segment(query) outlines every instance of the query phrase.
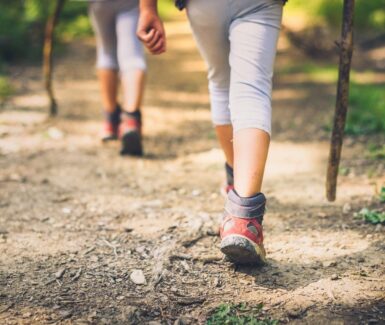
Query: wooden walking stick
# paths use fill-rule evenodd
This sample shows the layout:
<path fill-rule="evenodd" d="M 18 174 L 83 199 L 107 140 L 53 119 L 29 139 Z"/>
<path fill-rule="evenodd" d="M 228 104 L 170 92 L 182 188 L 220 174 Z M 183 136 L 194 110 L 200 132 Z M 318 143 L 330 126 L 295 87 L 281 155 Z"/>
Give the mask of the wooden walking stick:
<path fill-rule="evenodd" d="M 49 115 L 54 117 L 57 113 L 57 103 L 55 99 L 52 84 L 53 49 L 54 39 L 54 31 L 61 13 L 65 0 L 57 0 L 55 6 L 53 13 L 48 17 L 45 28 L 45 34 L 43 52 L 43 74 L 45 86 L 48 96 L 50 104 L 49 109 Z"/>
<path fill-rule="evenodd" d="M 341 154 L 344 132 L 346 118 L 348 106 L 349 94 L 349 83 L 351 62 L 353 50 L 353 20 L 355 0 L 344 0 L 343 11 L 343 17 L 341 39 L 339 44 L 340 52 L 339 72 L 336 103 L 333 129 L 331 138 L 330 149 L 327 173 L 326 190 L 327 199 L 330 201 L 335 201 L 336 197 L 336 191 L 338 172 Z"/>

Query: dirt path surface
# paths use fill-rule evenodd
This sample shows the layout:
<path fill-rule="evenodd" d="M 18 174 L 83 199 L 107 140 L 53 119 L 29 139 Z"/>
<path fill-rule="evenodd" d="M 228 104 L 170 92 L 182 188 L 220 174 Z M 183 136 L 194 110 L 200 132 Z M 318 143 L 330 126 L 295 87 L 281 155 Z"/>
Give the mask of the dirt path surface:
<path fill-rule="evenodd" d="M 350 174 L 340 177 L 338 201 L 332 205 L 324 199 L 324 180 L 328 147 L 328 135 L 321 126 L 330 119 L 333 109 L 334 83 L 315 83 L 300 74 L 277 75 L 274 96 L 274 134 L 264 188 L 269 200 L 265 224 L 268 265 L 261 267 L 235 267 L 221 258 L 217 231 L 224 200 L 218 192 L 224 177 L 222 155 L 215 140 L 211 124 L 204 66 L 196 50 L 186 22 L 169 23 L 169 52 L 162 57 L 150 58 L 149 86 L 144 107 L 145 158 L 120 158 L 117 144 L 103 146 L 99 141 L 99 94 L 93 70 L 94 49 L 92 41 L 73 44 L 59 62 L 56 75 L 56 88 L 61 114 L 55 121 L 47 121 L 44 112 L 45 99 L 38 68 L 15 68 L 14 82 L 20 91 L 5 105 L 0 114 L 0 324 L 203 324 L 212 309 L 224 302 L 263 304 L 263 313 L 284 323 L 301 324 L 385 324 L 385 235 L 383 226 L 372 226 L 352 216 L 363 207 L 377 207 L 376 191 L 383 182 L 384 164 L 369 162 L 362 156 L 362 142 L 349 140 L 345 149 L 343 166 L 349 166 Z M 281 39 L 276 71 L 282 70 L 290 62 L 304 60 Z M 134 270 L 140 283 L 142 271 L 145 279 L 143 284 L 135 284 L 132 279 Z M 369 178 L 365 171 L 368 165 L 375 177 Z"/>

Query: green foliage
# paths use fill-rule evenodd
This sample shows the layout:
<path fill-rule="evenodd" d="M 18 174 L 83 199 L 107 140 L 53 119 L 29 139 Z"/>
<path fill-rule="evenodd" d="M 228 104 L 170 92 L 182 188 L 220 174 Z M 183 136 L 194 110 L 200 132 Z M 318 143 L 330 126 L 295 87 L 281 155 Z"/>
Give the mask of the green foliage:
<path fill-rule="evenodd" d="M 379 145 L 381 146 L 375 145 L 369 145 L 368 150 L 369 154 L 368 155 L 369 158 L 378 160 L 383 159 L 385 159 L 385 145 Z"/>
<path fill-rule="evenodd" d="M 174 5 L 173 1 L 167 0 L 161 0 L 158 2 L 158 6 L 159 14 L 164 20 L 168 20 L 172 19 L 175 14 L 177 13 L 177 9 Z"/>
<path fill-rule="evenodd" d="M 0 102 L 8 97 L 12 94 L 12 88 L 6 77 L 0 74 Z"/>
<path fill-rule="evenodd" d="M 276 320 L 272 320 L 268 318 L 261 316 L 262 304 L 255 306 L 249 306 L 243 303 L 237 305 L 231 304 L 222 304 L 217 307 L 206 321 L 206 325 L 276 325 L 280 323 Z"/>
<path fill-rule="evenodd" d="M 42 46 L 44 38 L 44 29 L 47 18 L 54 8 L 56 1 L 50 0 L 0 0 L 0 62 L 8 62 L 26 58 L 29 59 L 41 58 Z M 91 34 L 91 29 L 87 14 L 87 2 L 67 1 L 62 12 L 57 30 L 56 36 L 60 39 L 87 35 Z"/>
<path fill-rule="evenodd" d="M 69 40 L 79 37 L 87 36 L 92 35 L 92 28 L 91 23 L 88 16 L 88 6 L 87 2 L 71 1 L 67 1 L 62 12 L 56 32 L 59 38 Z"/>
<path fill-rule="evenodd" d="M 362 134 L 368 134 L 381 132 L 385 132 L 385 93 L 383 85 L 364 85 L 352 84 L 350 91 L 349 110 L 347 118 L 346 132 L 353 135 Z"/>
<path fill-rule="evenodd" d="M 379 198 L 379 199 L 381 203 L 385 203 L 385 186 L 383 186 L 380 191 Z"/>
<path fill-rule="evenodd" d="M 339 0 L 314 0 L 310 1 L 296 0 L 290 0 L 288 3 L 286 8 L 287 14 L 291 14 L 300 12 L 307 16 L 309 22 L 326 23 L 336 27 L 340 26 L 342 14 L 342 7 L 343 1 Z M 355 26 L 360 29 L 364 28 L 366 29 L 371 28 L 373 29 L 385 27 L 385 0 L 356 0 L 355 18 Z"/>
<path fill-rule="evenodd" d="M 363 208 L 357 215 L 356 213 L 356 217 L 360 217 L 366 222 L 373 224 L 385 224 L 385 212 L 382 212 L 374 210 L 370 210 L 367 208 Z"/>

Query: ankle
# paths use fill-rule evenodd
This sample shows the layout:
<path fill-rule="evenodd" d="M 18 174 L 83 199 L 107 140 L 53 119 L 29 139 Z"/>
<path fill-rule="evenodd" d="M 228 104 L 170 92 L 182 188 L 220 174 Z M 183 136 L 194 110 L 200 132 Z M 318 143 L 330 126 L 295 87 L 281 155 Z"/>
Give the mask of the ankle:
<path fill-rule="evenodd" d="M 121 114 L 122 118 L 125 119 L 135 119 L 135 120 L 140 122 L 142 118 L 141 113 L 141 112 L 139 109 L 131 112 L 127 111 L 123 111 Z"/>
<path fill-rule="evenodd" d="M 253 219 L 257 219 L 261 225 L 262 224 L 264 213 L 265 213 L 266 199 L 265 195 L 262 193 L 258 193 L 252 196 L 246 197 L 241 197 L 235 190 L 231 190 L 228 194 L 227 203 L 226 201 L 225 210 L 229 213 L 240 218 Z"/>
<path fill-rule="evenodd" d="M 116 105 L 115 109 L 112 111 L 110 111 L 104 110 L 104 116 L 107 121 L 114 124 L 119 124 L 120 121 L 121 109 L 119 105 Z"/>
<path fill-rule="evenodd" d="M 232 186 L 234 185 L 234 176 L 233 167 L 231 167 L 226 161 L 225 165 L 226 177 L 227 185 Z"/>

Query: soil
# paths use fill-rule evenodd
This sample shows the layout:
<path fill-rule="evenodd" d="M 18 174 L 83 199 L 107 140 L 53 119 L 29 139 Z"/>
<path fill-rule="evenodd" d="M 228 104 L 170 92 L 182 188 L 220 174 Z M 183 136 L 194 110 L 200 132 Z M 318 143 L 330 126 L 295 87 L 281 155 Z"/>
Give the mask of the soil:
<path fill-rule="evenodd" d="M 17 93 L 1 107 L 0 115 L 0 324 L 201 324 L 220 303 L 263 303 L 263 313 L 286 324 L 385 324 L 385 227 L 380 225 L 375 226 L 353 217 L 362 207 L 381 208 L 377 195 L 384 182 L 384 162 L 367 158 L 365 148 L 368 142 L 381 143 L 383 136 L 346 139 L 342 164 L 350 170 L 339 177 L 338 199 L 334 204 L 326 201 L 324 191 L 329 135 L 323 126 L 332 120 L 335 85 L 329 82 L 314 82 L 302 73 L 276 75 L 273 102 L 274 109 L 273 126 L 274 131 L 264 184 L 264 191 L 268 198 L 268 210 L 264 224 L 268 265 L 261 267 L 237 267 L 224 260 L 219 250 L 218 227 L 224 201 L 218 191 L 224 179 L 224 161 L 211 127 L 205 70 L 185 21 L 168 23 L 169 52 L 161 57 L 149 57 L 148 87 L 144 107 L 145 158 L 119 157 L 119 143 L 104 145 L 99 141 L 100 109 L 98 86 L 94 71 L 94 45 L 92 39 L 73 42 L 57 62 L 55 87 L 60 113 L 56 119 L 46 119 L 46 96 L 41 86 L 40 67 L 22 66 L 12 67 L 12 80 Z M 290 63 L 310 60 L 288 45 L 284 35 L 280 41 L 276 71 L 284 70 Z M 379 64 L 368 51 L 357 55 L 355 65 L 368 69 Z M 135 284 L 131 275 L 135 269 L 136 282 L 141 282 L 141 270 L 145 278 L 145 284 Z M 373 72 L 373 77 L 384 81 L 384 71 Z M 376 49 L 376 58 L 385 61 L 384 51 Z"/>

